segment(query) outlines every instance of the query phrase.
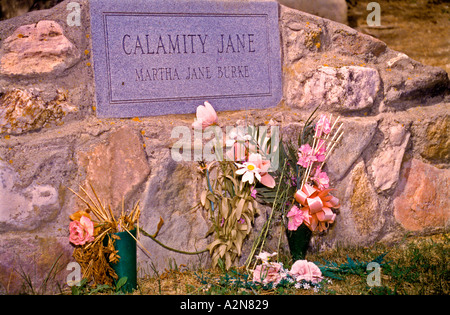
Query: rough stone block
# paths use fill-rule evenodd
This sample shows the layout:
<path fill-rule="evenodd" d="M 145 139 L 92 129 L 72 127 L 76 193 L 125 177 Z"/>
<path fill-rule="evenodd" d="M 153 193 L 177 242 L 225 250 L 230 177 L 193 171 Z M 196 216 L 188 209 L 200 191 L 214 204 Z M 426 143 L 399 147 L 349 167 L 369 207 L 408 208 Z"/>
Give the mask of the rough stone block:
<path fill-rule="evenodd" d="M 0 54 L 0 74 L 15 75 L 23 75 L 44 74 L 53 72 L 60 73 L 72 66 L 77 62 L 80 57 L 80 53 L 76 47 L 64 36 L 61 26 L 55 21 L 43 20 L 35 24 L 25 25 L 19 27 L 7 38 L 2 43 Z"/>

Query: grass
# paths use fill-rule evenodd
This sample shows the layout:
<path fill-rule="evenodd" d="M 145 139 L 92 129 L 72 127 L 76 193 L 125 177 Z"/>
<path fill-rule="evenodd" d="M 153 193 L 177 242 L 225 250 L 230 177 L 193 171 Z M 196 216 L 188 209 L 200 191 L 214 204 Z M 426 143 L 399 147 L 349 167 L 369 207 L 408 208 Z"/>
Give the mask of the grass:
<path fill-rule="evenodd" d="M 380 286 L 368 286 L 367 281 L 368 271 L 355 269 L 355 273 L 349 272 L 342 275 L 343 280 L 335 280 L 326 288 L 328 294 L 352 294 L 415 295 L 450 295 L 450 267 L 449 263 L 450 245 L 450 237 L 447 233 L 430 237 L 406 239 L 402 242 L 393 246 L 382 244 L 376 244 L 369 248 L 365 247 L 355 248 L 341 248 L 331 251 L 314 255 L 308 259 L 319 262 L 328 261 L 344 264 L 348 261 L 349 257 L 354 261 L 370 261 L 384 255 L 381 265 L 381 277 Z"/>
<path fill-rule="evenodd" d="M 352 295 L 450 295 L 450 267 L 449 263 L 450 249 L 450 234 L 440 234 L 429 237 L 415 238 L 407 238 L 394 245 L 390 245 L 379 243 L 369 247 L 340 247 L 324 252 L 308 254 L 306 260 L 314 262 L 325 270 L 333 270 L 327 274 L 332 277 L 330 282 L 324 282 L 318 290 L 297 289 L 288 285 L 275 288 L 263 288 L 249 284 L 249 277 L 243 268 L 236 268 L 227 273 L 219 270 L 169 270 L 157 277 L 149 276 L 139 280 L 139 289 L 134 294 L 256 294 L 260 295 L 269 294 L 327 294 Z M 367 263 L 378 259 L 380 263 L 380 286 L 369 286 L 367 280 L 373 270 L 367 271 Z"/>
<path fill-rule="evenodd" d="M 169 270 L 162 273 L 156 273 L 138 279 L 138 289 L 131 294 L 138 295 L 245 295 L 310 295 L 314 294 L 323 295 L 450 295 L 450 268 L 449 264 L 450 248 L 450 233 L 423 237 L 406 238 L 395 244 L 389 244 L 377 243 L 369 247 L 358 247 L 338 246 L 334 249 L 322 252 L 307 254 L 306 260 L 315 262 L 321 269 L 326 278 L 317 289 L 297 289 L 291 284 L 286 284 L 273 288 L 269 286 L 263 287 L 255 285 L 243 268 L 234 268 L 227 272 L 219 268 L 207 270 L 189 270 L 181 266 L 172 265 Z M 380 286 L 369 286 L 367 280 L 373 270 L 367 271 L 367 264 L 372 261 L 380 262 Z M 117 294 L 117 290 L 111 288 L 104 290 L 98 290 L 94 288 L 86 288 L 84 294 Z M 289 262 L 284 264 L 289 267 Z"/>

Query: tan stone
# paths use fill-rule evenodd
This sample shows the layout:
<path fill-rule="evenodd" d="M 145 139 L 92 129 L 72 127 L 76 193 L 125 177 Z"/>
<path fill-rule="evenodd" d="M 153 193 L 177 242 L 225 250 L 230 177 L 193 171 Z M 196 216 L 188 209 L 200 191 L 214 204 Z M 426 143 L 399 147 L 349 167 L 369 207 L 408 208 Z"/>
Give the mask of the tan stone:
<path fill-rule="evenodd" d="M 391 126 L 386 127 L 384 126 L 380 128 L 385 135 L 386 143 L 382 150 L 374 157 L 371 167 L 371 174 L 374 179 L 374 186 L 379 191 L 386 191 L 396 186 L 398 179 L 402 160 L 410 137 L 410 133 L 404 125 L 399 123 L 393 122 Z"/>
<path fill-rule="evenodd" d="M 150 168 L 147 162 L 147 157 L 139 134 L 130 128 L 125 126 L 111 134 L 105 143 L 101 143 L 93 147 L 87 152 L 80 152 L 78 160 L 80 165 L 86 170 L 86 178 L 83 186 L 88 188 L 90 183 L 104 205 L 111 205 L 112 209 L 116 209 L 121 203 L 123 197 L 126 200 L 135 189 L 146 179 L 150 172 Z"/>
<path fill-rule="evenodd" d="M 322 109 L 326 109 L 332 111 L 352 111 L 370 108 L 373 104 L 381 84 L 380 77 L 377 70 L 372 68 L 355 66 L 346 66 L 339 68 L 325 66 L 321 66 L 314 70 L 312 76 L 305 83 L 303 89 L 303 96 L 297 106 L 302 107 L 313 108 L 320 105 Z"/>
<path fill-rule="evenodd" d="M 342 179 L 353 164 L 360 157 L 362 153 L 371 142 L 377 129 L 378 123 L 376 119 L 355 117 L 356 118 L 342 118 L 338 121 L 343 122 L 343 129 L 345 133 L 342 141 L 340 141 L 333 151 L 330 157 L 326 162 L 326 166 L 329 176 L 335 180 L 339 180 Z"/>
<path fill-rule="evenodd" d="M 446 116 L 438 119 L 434 121 L 429 124 L 426 130 L 426 141 L 423 149 L 421 153 L 422 157 L 434 162 L 444 162 L 444 161 L 448 162 L 450 159 L 450 116 Z"/>
<path fill-rule="evenodd" d="M 40 129 L 50 123 L 59 123 L 68 113 L 77 111 L 77 108 L 68 103 L 66 94 L 61 91 L 55 91 L 53 99 L 47 101 L 42 98 L 39 90 L 31 90 L 13 89 L 0 97 L 0 133 L 4 132 L 14 134 L 20 134 L 28 131 Z"/>
<path fill-rule="evenodd" d="M 440 170 L 428 164 L 426 164 L 416 159 L 413 159 L 406 163 L 403 169 L 395 196 L 394 203 L 394 215 L 396 220 L 405 228 L 412 231 L 422 231 L 428 228 L 440 228 L 448 226 L 450 218 L 450 192 L 449 188 L 450 180 L 450 171 L 445 169 Z"/>
<path fill-rule="evenodd" d="M 376 194 L 371 184 L 365 171 L 365 167 L 364 162 L 360 161 L 352 171 L 352 175 L 351 179 L 353 184 L 353 190 L 350 199 L 350 208 L 355 225 L 359 233 L 363 235 L 368 235 L 375 229 L 379 227 L 381 222 L 380 211 Z"/>
<path fill-rule="evenodd" d="M 0 73 L 11 75 L 24 75 L 45 73 L 49 73 L 55 71 L 61 71 L 70 67 L 80 58 L 80 54 L 77 48 L 63 35 L 63 31 L 60 25 L 54 21 L 43 20 L 35 24 L 24 25 L 19 27 L 9 37 L 4 40 L 2 47 L 0 65 Z"/>

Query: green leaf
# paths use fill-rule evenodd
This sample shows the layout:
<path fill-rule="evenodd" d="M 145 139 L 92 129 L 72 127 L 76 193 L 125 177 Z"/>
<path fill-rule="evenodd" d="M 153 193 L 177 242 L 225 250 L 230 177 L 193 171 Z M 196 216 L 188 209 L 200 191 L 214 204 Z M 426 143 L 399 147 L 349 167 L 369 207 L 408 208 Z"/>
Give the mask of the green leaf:
<path fill-rule="evenodd" d="M 81 291 L 78 286 L 75 285 L 71 287 L 72 295 L 80 295 Z"/>
<path fill-rule="evenodd" d="M 120 288 L 124 286 L 126 283 L 128 279 L 127 277 L 123 277 L 119 279 L 116 284 L 116 290 L 120 290 Z"/>
<path fill-rule="evenodd" d="M 99 292 L 101 292 L 105 290 L 109 290 L 113 288 L 112 287 L 106 284 L 100 284 L 98 285 L 97 285 L 95 289 L 91 290 L 89 294 L 92 295 L 90 294 L 95 294 Z"/>

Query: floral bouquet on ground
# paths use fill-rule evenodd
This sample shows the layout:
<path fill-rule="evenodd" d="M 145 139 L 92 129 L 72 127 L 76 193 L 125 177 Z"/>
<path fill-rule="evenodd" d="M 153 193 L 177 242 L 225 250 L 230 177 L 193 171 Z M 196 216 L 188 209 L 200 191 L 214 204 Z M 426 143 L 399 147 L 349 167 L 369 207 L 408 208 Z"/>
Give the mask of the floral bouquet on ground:
<path fill-rule="evenodd" d="M 319 289 L 322 281 L 324 280 L 321 270 L 314 263 L 303 260 L 298 260 L 294 262 L 290 270 L 286 269 L 281 262 L 277 261 L 277 252 L 270 254 L 266 252 L 263 252 L 256 256 L 258 262 L 260 262 L 253 271 L 252 276 L 254 283 L 259 284 L 266 288 L 273 288 L 284 285 L 293 286 L 298 289 L 302 288 L 307 289 L 313 288 L 315 290 Z"/>
<path fill-rule="evenodd" d="M 118 276 L 111 265 L 119 263 L 120 257 L 113 243 L 121 238 L 113 233 L 127 231 L 132 236 L 130 232 L 137 227 L 140 214 L 139 203 L 136 203 L 132 211 L 126 213 L 122 207 L 122 212 L 118 220 L 114 217 L 111 207 L 105 207 L 100 201 L 92 186 L 91 188 L 95 197 L 91 197 L 81 186 L 80 189 L 87 195 L 87 200 L 71 190 L 74 193 L 84 202 L 87 207 L 85 210 L 80 210 L 70 215 L 69 232 L 70 230 L 69 240 L 74 246 L 73 256 L 81 268 L 82 277 L 89 282 L 92 281 L 96 284 L 113 285 L 115 280 L 118 280 Z"/>

